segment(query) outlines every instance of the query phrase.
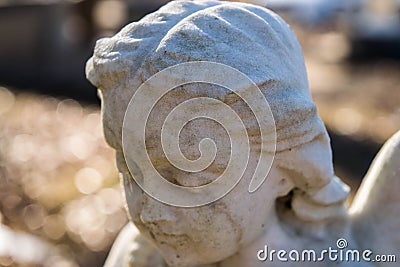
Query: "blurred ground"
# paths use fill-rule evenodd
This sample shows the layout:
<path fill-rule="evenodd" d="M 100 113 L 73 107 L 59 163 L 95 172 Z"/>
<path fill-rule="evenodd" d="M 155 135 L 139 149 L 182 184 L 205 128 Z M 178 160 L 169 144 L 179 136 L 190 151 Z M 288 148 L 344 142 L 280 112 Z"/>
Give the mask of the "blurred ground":
<path fill-rule="evenodd" d="M 46 256 L 47 251 L 37 250 L 36 240 L 28 251 L 19 250 L 30 240 L 10 238 L 2 238 L 0 246 L 0 255 L 10 248 L 16 248 L 9 253 L 16 257 L 38 263 L 38 266 L 101 266 L 108 251 L 116 235 L 127 220 L 123 206 L 122 197 L 118 182 L 113 152 L 106 144 L 103 137 L 98 107 L 83 107 L 74 100 L 59 100 L 55 98 L 23 93 L 15 94 L 4 88 L 0 88 L 0 172 L 0 207 L 2 224 L 10 227 L 14 230 L 32 234 L 48 244 L 56 253 Z M 11 258 L 0 256 L 0 266 L 32 266 L 13 264 Z M 3 229 L 0 229 L 0 236 L 4 236 Z"/>
<path fill-rule="evenodd" d="M 114 153 L 105 143 L 102 134 L 99 110 L 97 105 L 92 106 L 69 99 L 64 99 L 32 93 L 27 93 L 12 87 L 0 87 L 0 222 L 9 228 L 0 228 L 0 256 L 5 254 L 16 257 L 0 257 L 0 266 L 33 266 L 92 267 L 101 266 L 112 243 L 119 230 L 127 221 L 114 163 Z M 320 115 L 326 124 L 332 138 L 336 173 L 352 186 L 354 193 L 374 156 L 384 141 L 400 128 L 400 62 L 389 58 L 365 58 L 359 62 L 347 59 L 350 48 L 344 35 L 332 28 L 315 29 L 293 26 L 303 48 L 313 97 L 317 104 Z M 25 250 L 24 242 L 35 245 Z M 14 233 L 30 234 L 22 238 Z M 79 90 L 94 90 L 83 87 Z M 35 264 L 21 263 L 27 261 Z"/>

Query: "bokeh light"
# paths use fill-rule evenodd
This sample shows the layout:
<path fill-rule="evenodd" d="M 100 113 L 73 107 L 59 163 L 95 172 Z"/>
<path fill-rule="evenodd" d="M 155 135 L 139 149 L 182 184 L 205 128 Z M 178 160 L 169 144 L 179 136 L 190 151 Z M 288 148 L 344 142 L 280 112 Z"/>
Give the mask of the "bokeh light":
<path fill-rule="evenodd" d="M 3 247 L 0 246 L 0 266 L 59 266 L 75 267 L 80 266 L 101 266 L 112 243 L 119 231 L 128 222 L 120 189 L 114 158 L 114 153 L 104 141 L 99 108 L 95 106 L 83 106 L 74 100 L 68 99 L 63 100 L 24 93 L 15 93 L 4 87 L 0 87 L 0 94 L 0 119 L 0 205 L 1 223 L 13 227 L 0 230 L 0 237 Z M 20 247 L 34 245 L 43 243 L 30 254 L 20 252 Z"/>

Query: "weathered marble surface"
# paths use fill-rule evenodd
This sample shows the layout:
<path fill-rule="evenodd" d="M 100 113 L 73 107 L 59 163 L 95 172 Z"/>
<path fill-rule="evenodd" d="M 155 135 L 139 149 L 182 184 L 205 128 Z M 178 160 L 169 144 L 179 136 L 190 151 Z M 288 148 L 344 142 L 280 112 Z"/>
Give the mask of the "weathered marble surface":
<path fill-rule="evenodd" d="M 345 204 L 349 190 L 334 173 L 329 137 L 323 124 L 319 118 L 308 88 L 307 76 L 300 46 L 291 30 L 281 18 L 269 10 L 249 4 L 212 1 L 174 1 L 139 21 L 128 25 L 113 37 L 102 39 L 97 42 L 93 57 L 87 62 L 87 78 L 101 91 L 104 130 L 107 141 L 116 151 L 118 168 L 121 174 L 129 214 L 135 226 L 128 225 L 117 240 L 108 260 L 106 266 L 172 266 L 227 266 L 231 267 L 282 266 L 282 262 L 257 261 L 256 253 L 266 245 L 275 249 L 321 249 L 334 246 L 338 238 L 346 238 L 350 248 L 370 249 L 378 253 L 399 253 L 391 250 L 400 247 L 398 230 L 400 226 L 398 200 L 396 196 L 399 174 L 400 135 L 395 136 L 381 152 L 349 212 Z M 251 177 L 247 172 L 237 186 L 225 197 L 209 205 L 193 208 L 182 208 L 166 205 L 144 194 L 134 182 L 123 155 L 122 128 L 124 117 L 129 101 L 141 84 L 153 75 L 170 66 L 191 61 L 210 61 L 226 64 L 244 73 L 256 83 L 268 101 L 275 119 L 277 141 L 275 158 L 268 178 L 258 191 L 250 194 L 247 190 Z M 166 179 L 188 186 L 198 186 L 211 182 L 224 168 L 229 153 L 229 144 L 217 125 L 203 121 L 188 126 L 179 136 L 182 150 L 188 158 L 194 159 L 198 157 L 197 141 L 205 136 L 217 139 L 221 153 L 209 171 L 189 176 L 172 168 L 164 156 L 159 140 L 162 123 L 168 113 L 178 102 L 206 95 L 232 105 L 241 117 L 252 120 L 246 105 L 222 87 L 188 83 L 160 100 L 151 116 L 146 129 L 149 155 Z M 246 126 L 251 138 L 250 162 L 254 163 L 258 153 L 256 148 L 259 141 L 257 124 L 249 122 Z M 315 266 L 375 266 L 364 263 L 335 263 L 319 261 Z M 311 266 L 308 261 L 293 266 Z"/>

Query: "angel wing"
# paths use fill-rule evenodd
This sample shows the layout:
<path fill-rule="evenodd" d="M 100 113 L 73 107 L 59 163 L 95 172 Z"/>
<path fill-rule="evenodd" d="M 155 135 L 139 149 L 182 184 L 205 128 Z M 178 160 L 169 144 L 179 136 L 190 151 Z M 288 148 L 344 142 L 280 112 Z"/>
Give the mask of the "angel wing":
<path fill-rule="evenodd" d="M 358 242 L 361 248 L 370 250 L 375 254 L 396 255 L 397 260 L 400 260 L 400 254 L 399 250 L 400 246 L 400 130 L 395 135 L 388 140 L 382 148 L 374 160 L 354 200 L 350 210 L 352 218 L 352 228 L 355 238 Z M 378 265 L 382 267 L 387 265 Z"/>

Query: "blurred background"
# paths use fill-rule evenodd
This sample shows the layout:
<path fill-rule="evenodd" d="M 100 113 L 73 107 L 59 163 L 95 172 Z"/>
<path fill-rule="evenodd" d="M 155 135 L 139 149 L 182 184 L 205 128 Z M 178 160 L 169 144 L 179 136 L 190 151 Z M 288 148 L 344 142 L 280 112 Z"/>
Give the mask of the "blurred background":
<path fill-rule="evenodd" d="M 168 1 L 160 0 L 0 0 L 0 252 L 0 266 L 31 266 L 94 267 L 102 265 L 114 239 L 127 220 L 112 151 L 104 142 L 96 90 L 85 80 L 84 67 L 86 60 L 90 57 L 96 40 L 101 37 L 113 35 L 126 23 L 137 20 Z M 327 126 L 332 139 L 336 173 L 356 190 L 370 163 L 384 141 L 400 128 L 400 0 L 258 0 L 248 1 L 271 8 L 287 20 L 297 35 L 303 47 L 312 93 L 320 114 Z"/>

